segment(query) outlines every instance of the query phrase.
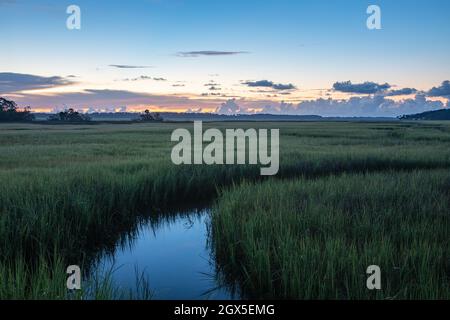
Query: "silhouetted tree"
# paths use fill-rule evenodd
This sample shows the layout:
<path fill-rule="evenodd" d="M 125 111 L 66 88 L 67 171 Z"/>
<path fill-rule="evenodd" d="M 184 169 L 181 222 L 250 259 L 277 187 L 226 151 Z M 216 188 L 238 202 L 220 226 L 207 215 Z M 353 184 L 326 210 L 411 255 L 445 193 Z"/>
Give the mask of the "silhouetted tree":
<path fill-rule="evenodd" d="M 160 114 L 161 113 L 152 113 L 148 110 L 145 110 L 143 114 L 140 115 L 140 120 L 144 122 L 159 122 L 163 121 L 163 119 Z"/>
<path fill-rule="evenodd" d="M 18 110 L 17 105 L 14 101 L 10 100 L 0 97 L 0 122 L 4 122 L 25 121 L 32 121 L 35 117 L 31 114 L 30 107 L 26 107 L 24 110 L 20 111 Z"/>
<path fill-rule="evenodd" d="M 73 109 L 74 108 L 70 108 L 70 109 L 60 112 L 49 117 L 49 121 L 71 122 L 86 122 L 91 120 L 90 117 L 84 114 L 81 114 Z"/>

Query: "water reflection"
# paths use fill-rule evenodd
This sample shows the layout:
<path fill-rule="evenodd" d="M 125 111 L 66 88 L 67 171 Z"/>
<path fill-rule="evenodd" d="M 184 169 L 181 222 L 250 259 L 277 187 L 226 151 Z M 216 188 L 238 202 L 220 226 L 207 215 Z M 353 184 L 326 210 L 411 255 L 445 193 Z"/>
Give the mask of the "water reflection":
<path fill-rule="evenodd" d="M 104 251 L 97 260 L 91 271 L 98 274 L 113 270 L 110 276 L 115 286 L 128 291 L 139 291 L 139 285 L 138 278 L 149 286 L 152 291 L 152 299 L 168 299 L 172 300 L 185 299 L 195 300 L 200 299 L 238 299 L 239 295 L 234 287 L 226 284 L 217 268 L 208 239 L 208 227 L 210 223 L 210 211 L 206 209 L 175 213 L 167 213 L 155 215 L 140 220 L 134 230 L 124 233 L 117 242 L 115 246 Z"/>

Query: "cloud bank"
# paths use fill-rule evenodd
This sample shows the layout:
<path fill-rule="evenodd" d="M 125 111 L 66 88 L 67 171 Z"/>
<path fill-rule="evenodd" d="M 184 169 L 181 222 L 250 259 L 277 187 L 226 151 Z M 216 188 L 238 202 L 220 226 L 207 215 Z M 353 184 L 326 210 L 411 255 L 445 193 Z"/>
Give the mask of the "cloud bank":
<path fill-rule="evenodd" d="M 58 87 L 73 84 L 75 83 L 73 81 L 63 77 L 57 76 L 49 77 L 45 77 L 27 74 L 3 72 L 4 73 L 0 73 L 0 94 L 9 93 L 13 93 L 28 90 L 45 89 Z"/>
<path fill-rule="evenodd" d="M 411 114 L 440 109 L 450 105 L 449 101 L 446 106 L 440 101 L 433 101 L 427 100 L 425 95 L 421 94 L 417 94 L 413 99 L 408 99 L 400 101 L 395 101 L 382 95 L 378 95 L 363 97 L 353 97 L 347 100 L 325 99 L 321 98 L 314 100 L 303 101 L 297 104 L 287 103 L 286 102 L 276 103 L 271 102 L 259 107 L 252 103 L 244 101 L 240 101 L 241 106 L 234 99 L 228 101 L 217 108 L 216 112 L 222 114 L 234 114 L 253 113 L 255 108 L 259 109 L 258 113 L 293 115 L 318 115 L 328 117 L 395 117 L 407 114 Z"/>
<path fill-rule="evenodd" d="M 437 87 L 433 87 L 430 91 L 429 89 L 428 95 L 432 97 L 449 97 L 450 95 L 450 81 L 447 80 L 442 83 L 441 86 Z"/>
<path fill-rule="evenodd" d="M 189 97 L 177 95 L 162 95 L 121 90 L 95 89 L 87 89 L 80 92 L 75 92 L 53 93 L 51 95 L 33 94 L 21 94 L 14 97 L 14 100 L 21 106 L 31 105 L 33 109 L 38 108 L 52 108 L 56 110 L 72 107 L 76 109 L 82 109 L 89 108 L 99 110 L 113 110 L 118 107 L 127 106 L 147 106 L 170 109 L 197 108 L 201 107 L 206 109 L 221 102 L 220 100 L 190 99 Z"/>
<path fill-rule="evenodd" d="M 237 104 L 236 99 L 231 99 L 223 103 L 217 108 L 215 112 L 219 114 L 232 115 L 242 113 L 247 113 L 249 112 L 242 108 Z"/>
<path fill-rule="evenodd" d="M 9 96 L 22 106 L 30 105 L 34 108 L 62 108 L 69 106 L 82 109 L 91 108 L 96 108 L 112 110 L 125 106 L 145 106 L 171 110 L 214 110 L 218 113 L 224 114 L 261 113 L 307 115 L 316 115 L 336 117 L 393 117 L 405 114 L 411 114 L 450 107 L 450 102 L 441 102 L 446 98 L 450 98 L 450 81 L 443 81 L 441 85 L 424 92 L 413 88 L 391 89 L 390 83 L 380 84 L 373 82 L 355 83 L 349 82 L 336 82 L 333 86 L 334 90 L 349 93 L 357 93 L 363 96 L 354 96 L 347 99 L 318 98 L 297 103 L 279 102 L 254 98 L 236 100 L 237 96 L 228 96 L 221 93 L 221 85 L 211 81 L 205 84 L 209 92 L 202 95 L 196 95 L 184 96 L 172 94 L 155 94 L 129 91 L 125 90 L 87 89 L 77 92 L 39 93 L 22 93 L 24 91 L 53 88 L 75 84 L 73 77 L 64 77 L 56 76 L 48 77 L 26 74 L 3 72 L 0 76 L 0 94 Z M 296 87 L 291 84 L 282 84 L 267 80 L 241 82 L 246 86 L 254 88 L 267 88 L 278 92 L 276 94 L 289 93 Z M 128 81 L 148 80 L 167 81 L 163 78 L 155 78 L 147 76 L 141 76 Z M 402 96 L 412 96 L 407 99 L 400 100 L 389 97 Z M 185 84 L 173 84 L 180 87 Z"/>

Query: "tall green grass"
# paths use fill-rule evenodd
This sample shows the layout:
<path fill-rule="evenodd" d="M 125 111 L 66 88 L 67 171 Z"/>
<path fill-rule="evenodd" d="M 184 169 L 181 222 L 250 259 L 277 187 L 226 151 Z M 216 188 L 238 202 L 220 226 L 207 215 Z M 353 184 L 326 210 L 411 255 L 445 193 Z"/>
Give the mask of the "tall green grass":
<path fill-rule="evenodd" d="M 248 296 L 254 298 L 337 299 L 450 299 L 450 172 L 446 170 L 404 172 L 394 172 L 333 176 L 310 180 L 302 179 L 291 181 L 270 181 L 260 184 L 245 184 L 223 193 L 214 210 L 212 229 L 217 258 L 231 277 L 238 278 Z M 382 271 L 382 290 L 369 291 L 366 286 L 366 268 L 371 265 L 379 265 Z"/>
<path fill-rule="evenodd" d="M 94 300 L 122 300 L 120 299 L 148 300 L 152 299 L 153 293 L 144 274 L 136 270 L 136 290 L 133 291 L 127 290 L 116 285 L 113 280 L 113 274 L 115 271 L 113 268 L 92 274 L 87 277 L 85 275 L 80 290 L 67 290 L 65 285 L 67 281 L 66 266 L 61 259 L 56 259 L 51 262 L 42 258 L 35 266 L 31 266 L 29 262 L 22 259 L 17 259 L 9 263 L 4 263 L 0 264 L 0 296 L 2 300 Z"/>
<path fill-rule="evenodd" d="M 170 135 L 173 130 L 181 126 L 192 128 L 190 124 L 82 125 L 54 126 L 21 124 L 1 124 L 0 130 L 0 266 L 9 277 L 23 278 L 20 263 L 25 262 L 27 272 L 39 274 L 37 270 L 47 270 L 42 261 L 54 261 L 56 255 L 62 264 L 78 264 L 82 261 L 89 261 L 101 248 L 114 245 L 122 232 L 134 227 L 138 217 L 158 208 L 196 201 L 212 200 L 221 188 L 239 184 L 244 181 L 260 181 L 259 168 L 255 166 L 173 166 L 170 159 L 171 148 Z M 372 171 L 450 168 L 450 126 L 443 123 L 210 123 L 204 127 L 233 128 L 281 128 L 281 154 L 279 178 L 307 177 L 311 178 L 344 172 L 353 173 Z M 0 297 L 8 297 L 9 287 L 1 291 Z M 48 272 L 48 279 L 56 277 Z"/>

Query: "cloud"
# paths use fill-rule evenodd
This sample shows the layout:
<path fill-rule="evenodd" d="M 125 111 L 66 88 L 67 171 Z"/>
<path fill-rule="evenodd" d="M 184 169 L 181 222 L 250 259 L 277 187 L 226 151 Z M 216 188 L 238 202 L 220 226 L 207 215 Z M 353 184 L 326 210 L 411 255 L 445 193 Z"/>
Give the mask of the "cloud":
<path fill-rule="evenodd" d="M 201 96 L 206 97 L 210 96 L 214 96 L 219 97 L 219 96 L 223 97 L 227 97 L 223 94 L 221 93 L 217 93 L 211 92 L 209 93 L 202 93 Z"/>
<path fill-rule="evenodd" d="M 271 81 L 267 80 L 261 80 L 257 81 L 247 81 L 243 83 L 249 87 L 260 87 L 271 88 L 275 90 L 292 90 L 297 88 L 292 84 L 277 84 Z"/>
<path fill-rule="evenodd" d="M 240 113 L 246 110 L 241 109 L 241 107 L 236 103 L 236 99 L 231 99 L 223 103 L 216 109 L 216 113 L 221 114 L 232 115 Z"/>
<path fill-rule="evenodd" d="M 392 90 L 388 91 L 385 95 L 386 96 L 395 96 L 404 95 L 408 95 L 412 94 L 417 93 L 417 89 L 413 88 L 402 88 L 404 89 Z"/>
<path fill-rule="evenodd" d="M 190 113 L 200 113 L 204 110 L 201 108 L 190 108 L 185 112 Z"/>
<path fill-rule="evenodd" d="M 334 83 L 333 88 L 334 90 L 347 93 L 368 94 L 373 94 L 382 92 L 392 87 L 387 83 L 383 84 L 379 84 L 374 82 L 366 82 L 358 84 L 354 84 L 350 81 L 343 82 L 338 82 Z"/>
<path fill-rule="evenodd" d="M 427 100 L 425 94 L 418 94 L 412 99 L 408 99 L 400 101 L 396 101 L 389 99 L 382 95 L 367 96 L 361 97 L 353 97 L 347 100 L 324 99 L 322 98 L 295 103 L 267 101 L 268 102 L 241 100 L 238 106 L 235 100 L 231 100 L 217 108 L 216 113 L 233 114 L 245 114 L 254 113 L 256 109 L 258 113 L 271 114 L 296 115 L 318 115 L 328 117 L 395 117 L 406 114 L 413 114 L 433 110 L 439 110 L 446 106 L 440 101 L 435 101 Z M 448 107 L 450 103 L 446 103 Z"/>
<path fill-rule="evenodd" d="M 111 111 L 124 106 L 140 106 L 148 108 L 161 108 L 170 111 L 175 111 L 198 108 L 205 110 L 214 110 L 218 113 L 224 114 L 265 113 L 282 114 L 315 115 L 338 117 L 366 117 L 379 116 L 393 117 L 405 114 L 410 114 L 450 107 L 450 102 L 432 101 L 427 99 L 427 93 L 418 92 L 412 99 L 394 100 L 388 96 L 408 93 L 416 89 L 408 88 L 393 90 L 384 90 L 380 93 L 372 95 L 354 96 L 348 99 L 339 99 L 323 98 L 306 100 L 299 103 L 281 102 L 272 101 L 273 96 L 262 99 L 241 99 L 236 96 L 225 95 L 213 90 L 204 94 L 204 98 L 198 95 L 155 94 L 122 90 L 88 89 L 78 92 L 24 93 L 20 90 L 44 88 L 69 84 L 67 78 L 57 77 L 44 77 L 5 73 L 0 73 L 0 93 L 7 88 L 10 98 L 15 100 L 21 107 L 29 105 L 33 108 L 64 108 L 70 106 L 78 109 L 107 110 Z M 252 82 L 251 86 L 262 86 L 271 89 L 275 86 L 273 82 L 266 80 Z M 176 82 L 171 85 L 181 86 L 185 84 Z M 281 93 L 290 91 L 276 91 L 277 96 Z M 441 89 L 446 87 L 444 82 Z"/>
<path fill-rule="evenodd" d="M 58 108 L 62 109 L 69 106 L 79 109 L 82 108 L 110 109 L 125 106 L 153 106 L 163 108 L 167 108 L 167 110 L 198 107 L 210 109 L 224 100 L 193 98 L 177 95 L 161 95 L 138 92 L 134 92 L 123 90 L 87 89 L 80 92 L 66 92 L 47 94 L 25 94 L 15 95 L 14 100 L 21 106 L 26 106 L 30 105 L 33 108 Z"/>
<path fill-rule="evenodd" d="M 450 81 L 447 80 L 442 82 L 441 86 L 437 87 L 434 87 L 428 91 L 427 95 L 433 97 L 443 97 L 450 96 Z"/>
<path fill-rule="evenodd" d="M 157 77 L 151 78 L 153 77 L 147 76 L 142 75 L 136 78 L 126 78 L 120 81 L 141 81 L 147 80 L 162 81 L 167 81 L 167 79 L 161 77 Z M 119 81 L 121 80 L 117 80 Z"/>
<path fill-rule="evenodd" d="M 190 57 L 209 56 L 228 56 L 232 55 L 245 54 L 249 52 L 241 51 L 189 51 L 187 52 L 179 52 L 178 51 L 177 56 L 182 57 Z"/>
<path fill-rule="evenodd" d="M 283 100 L 283 102 L 273 105 L 267 105 L 262 108 L 263 109 L 262 113 L 275 114 L 294 114 L 296 111 L 296 107 L 295 105 L 290 103 L 285 103 Z"/>
<path fill-rule="evenodd" d="M 382 95 L 378 95 L 362 97 L 353 97 L 347 100 L 321 99 L 300 102 L 298 105 L 291 105 L 291 114 L 309 115 L 313 114 L 316 115 L 336 117 L 394 117 L 405 114 L 412 114 L 426 111 L 442 109 L 445 105 L 440 101 L 431 101 L 426 99 L 425 95 L 421 94 L 417 94 L 414 99 L 408 99 L 400 101 L 396 101 L 386 98 Z M 283 109 L 286 114 L 287 105 Z"/>
<path fill-rule="evenodd" d="M 292 84 L 274 84 L 272 88 L 276 90 L 289 90 L 296 89 L 296 87 Z"/>
<path fill-rule="evenodd" d="M 131 65 L 124 65 L 112 64 L 108 66 L 121 69 L 137 69 L 154 68 L 151 66 L 147 66 Z"/>
<path fill-rule="evenodd" d="M 148 80 L 152 80 L 152 77 L 148 76 L 147 76 L 141 75 L 143 76 L 140 76 L 136 78 L 126 78 L 121 81 L 139 81 Z"/>
<path fill-rule="evenodd" d="M 76 83 L 66 78 L 58 76 L 49 77 L 45 77 L 28 74 L 10 73 L 4 72 L 6 73 L 0 73 L 0 94 L 9 93 L 13 93 L 26 90 L 44 89 L 58 87 L 72 84 Z"/>

